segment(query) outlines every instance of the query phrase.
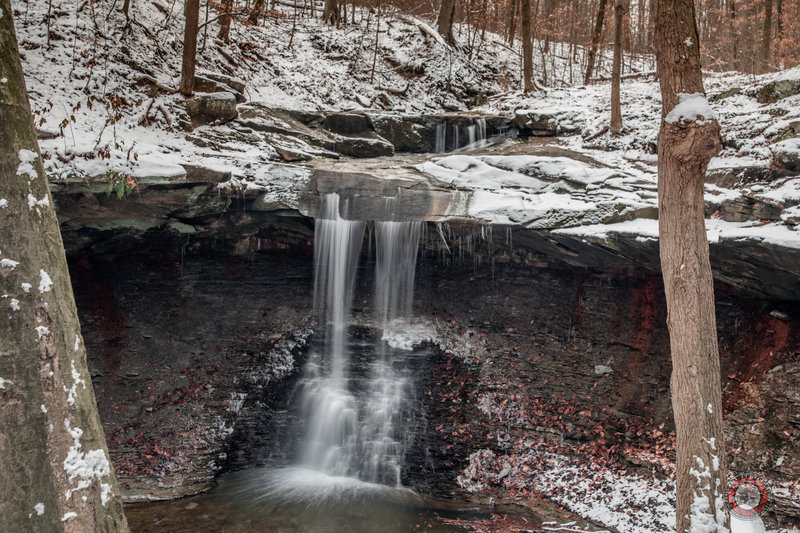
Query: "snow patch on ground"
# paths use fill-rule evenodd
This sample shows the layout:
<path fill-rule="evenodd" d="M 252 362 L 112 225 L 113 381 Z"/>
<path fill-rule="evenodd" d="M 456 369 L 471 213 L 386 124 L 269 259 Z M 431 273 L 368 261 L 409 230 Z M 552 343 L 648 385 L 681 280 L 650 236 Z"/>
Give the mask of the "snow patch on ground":
<path fill-rule="evenodd" d="M 398 319 L 393 321 L 384 328 L 382 338 L 392 348 L 409 351 L 425 343 L 436 344 L 441 344 L 441 340 L 438 335 L 432 323 L 426 321 Z"/>

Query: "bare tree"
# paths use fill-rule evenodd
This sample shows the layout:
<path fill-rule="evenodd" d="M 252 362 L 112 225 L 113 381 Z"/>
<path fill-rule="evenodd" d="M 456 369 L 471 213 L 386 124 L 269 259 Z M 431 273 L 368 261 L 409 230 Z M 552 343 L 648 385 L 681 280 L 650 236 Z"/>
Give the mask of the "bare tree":
<path fill-rule="evenodd" d="M 594 29 L 592 36 L 592 42 L 588 52 L 587 65 L 584 79 L 584 83 L 588 84 L 594 71 L 596 54 L 598 50 L 603 28 L 607 0 L 600 0 Z"/>
<path fill-rule="evenodd" d="M 337 0 L 325 0 L 324 4 L 322 17 L 324 21 L 328 22 L 333 25 L 338 25 L 339 19 L 339 5 Z"/>
<path fill-rule="evenodd" d="M 702 531 L 713 533 L 727 532 L 724 506 L 726 490 L 726 462 L 723 430 L 719 355 L 717 342 L 713 284 L 704 216 L 704 178 L 709 161 L 721 148 L 720 127 L 705 99 L 702 81 L 699 41 L 693 0 L 659 0 L 655 39 L 662 100 L 662 118 L 658 144 L 658 185 L 660 254 L 668 311 L 668 325 L 673 368 L 671 381 L 672 403 L 677 435 L 676 488 L 676 504 L 677 532 Z"/>
<path fill-rule="evenodd" d="M 257 25 L 263 10 L 265 0 L 255 0 L 255 2 L 251 12 L 247 20 L 248 24 L 253 25 Z"/>
<path fill-rule="evenodd" d="M 611 116 L 610 133 L 613 135 L 619 135 L 622 131 L 621 94 L 621 74 L 622 52 L 623 26 L 623 16 L 626 10 L 625 0 L 615 0 L 614 10 L 615 14 L 615 38 L 613 56 L 612 72 L 611 95 Z"/>
<path fill-rule="evenodd" d="M 455 44 L 455 39 L 453 33 L 453 28 L 455 9 L 455 0 L 442 0 L 437 21 L 437 29 L 440 35 L 450 44 Z"/>
<path fill-rule="evenodd" d="M 92 532 L 128 532 L 118 488 L 110 461 L 90 377 L 60 231 L 38 147 L 19 56 L 9 0 L 0 0 L 0 70 L 4 78 L 0 88 L 0 215 L 3 227 L 0 237 L 0 287 L 3 317 L 0 321 L 0 493 L 0 515 L 3 531 Z"/>
<path fill-rule="evenodd" d="M 232 21 L 233 0 L 222 0 L 222 15 L 220 19 L 220 27 L 218 35 L 219 39 L 226 43 L 230 43 L 230 29 Z"/>
<path fill-rule="evenodd" d="M 533 44 L 531 14 L 531 4 L 530 0 L 521 0 L 521 8 L 522 12 L 521 19 L 522 39 L 523 61 L 523 86 L 525 94 L 529 92 L 533 89 Z"/>
<path fill-rule="evenodd" d="M 760 71 L 763 73 L 771 69 L 769 63 L 770 59 L 771 38 L 772 30 L 772 24 L 773 0 L 764 0 L 764 20 L 761 40 L 762 44 L 760 55 Z"/>
<path fill-rule="evenodd" d="M 196 67 L 196 57 L 199 17 L 199 0 L 186 0 L 185 5 L 185 20 L 184 43 L 182 59 L 182 68 L 181 79 L 179 89 L 182 94 L 186 96 L 191 96 L 193 92 L 195 71 Z"/>

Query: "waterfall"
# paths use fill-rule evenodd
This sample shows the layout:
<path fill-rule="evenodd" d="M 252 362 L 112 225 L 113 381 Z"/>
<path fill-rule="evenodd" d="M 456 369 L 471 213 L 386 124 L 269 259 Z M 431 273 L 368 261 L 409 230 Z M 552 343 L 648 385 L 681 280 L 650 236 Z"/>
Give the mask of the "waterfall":
<path fill-rule="evenodd" d="M 487 144 L 487 133 L 486 120 L 482 118 L 475 119 L 475 123 L 467 127 L 468 143 L 463 149 L 472 149 L 481 147 Z"/>
<path fill-rule="evenodd" d="M 434 149 L 434 153 L 444 153 L 446 150 L 446 123 L 441 123 L 436 126 L 435 142 Z"/>
<path fill-rule="evenodd" d="M 335 193 L 323 196 L 315 228 L 315 305 L 318 323 L 325 325 L 324 353 L 313 355 L 306 371 L 307 380 L 304 393 L 307 425 L 302 461 L 305 468 L 332 476 L 357 478 L 362 481 L 398 486 L 404 452 L 402 419 L 411 393 L 410 372 L 391 358 L 386 345 L 380 338 L 374 359 L 366 362 L 366 368 L 354 373 L 353 362 L 359 356 L 348 342 L 347 336 L 359 257 L 366 223 L 346 220 L 340 214 L 340 198 Z M 380 328 L 388 327 L 392 321 L 409 315 L 412 303 L 415 266 L 422 224 L 418 222 L 387 222 L 374 222 L 376 259 L 375 274 L 375 319 Z"/>

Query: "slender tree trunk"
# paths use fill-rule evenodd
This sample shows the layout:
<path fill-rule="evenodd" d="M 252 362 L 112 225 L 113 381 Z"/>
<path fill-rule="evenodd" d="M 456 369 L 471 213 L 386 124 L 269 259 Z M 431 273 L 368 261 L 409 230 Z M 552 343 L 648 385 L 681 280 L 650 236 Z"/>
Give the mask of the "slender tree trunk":
<path fill-rule="evenodd" d="M 509 46 L 513 47 L 516 31 L 516 15 L 519 3 L 519 0 L 509 0 L 509 24 L 507 38 L 507 42 Z"/>
<path fill-rule="evenodd" d="M 186 96 L 191 96 L 193 91 L 196 62 L 197 41 L 199 20 L 199 0 L 186 0 L 185 7 L 185 20 L 184 43 L 182 62 L 182 71 L 179 89 L 182 94 Z"/>
<path fill-rule="evenodd" d="M 255 0 L 255 3 L 251 12 L 248 18 L 248 24 L 253 25 L 257 25 L 262 13 L 265 0 Z"/>
<path fill-rule="evenodd" d="M 763 73 L 769 70 L 771 40 L 772 28 L 772 10 L 773 4 L 772 0 L 764 0 L 764 21 L 762 35 L 762 44 L 760 58 L 760 71 Z"/>
<path fill-rule="evenodd" d="M 623 16 L 625 11 L 625 7 L 622 0 L 616 0 L 614 8 L 615 16 L 615 38 L 613 56 L 611 94 L 611 116 L 610 133 L 613 135 L 619 135 L 622 130 L 621 96 L 620 93 L 621 77 L 623 22 Z"/>
<path fill-rule="evenodd" d="M 677 533 L 701 530 L 710 533 L 726 533 L 727 516 L 724 507 L 727 479 L 724 435 L 723 430 L 719 355 L 717 341 L 713 286 L 704 216 L 704 178 L 709 161 L 721 148 L 719 125 L 711 112 L 700 109 L 701 117 L 692 117 L 691 104 L 676 109 L 681 99 L 693 94 L 692 102 L 705 102 L 701 71 L 700 52 L 693 0 L 659 0 L 656 33 L 656 48 L 662 100 L 662 118 L 658 144 L 659 240 L 662 272 L 666 293 L 672 362 L 672 403 L 677 435 L 676 488 Z"/>
<path fill-rule="evenodd" d="M 38 146 L 19 56 L 9 0 L 0 0 L 0 70 L 5 78 L 0 86 L 0 231 L 0 292 L 3 318 L 0 322 L 0 513 L 3 532 L 128 532 L 115 476 L 109 458 L 89 373 L 62 240 Z"/>
<path fill-rule="evenodd" d="M 124 0 L 122 8 L 122 11 L 127 21 L 130 19 L 130 10 L 131 0 Z"/>
<path fill-rule="evenodd" d="M 592 40 L 588 56 L 586 72 L 584 79 L 585 84 L 589 83 L 595 67 L 595 60 L 602 34 L 604 20 L 607 0 L 600 0 L 594 30 L 592 36 Z"/>
<path fill-rule="evenodd" d="M 450 44 L 455 44 L 455 39 L 453 33 L 453 27 L 455 7 L 455 0 L 442 0 L 441 2 L 439 14 L 437 21 L 437 29 L 440 34 Z"/>
<path fill-rule="evenodd" d="M 218 35 L 219 39 L 226 43 L 230 43 L 230 30 L 232 19 L 231 15 L 232 11 L 233 0 L 223 0 L 222 5 L 222 16 L 220 19 L 220 29 Z"/>
<path fill-rule="evenodd" d="M 728 0 L 728 5 L 730 21 L 730 27 L 731 35 L 730 37 L 732 45 L 732 53 L 734 70 L 740 71 L 739 49 L 738 36 L 737 23 L 736 0 Z"/>
<path fill-rule="evenodd" d="M 523 61 L 523 89 L 526 94 L 533 89 L 533 44 L 532 33 L 531 10 L 531 4 L 530 0 L 521 0 L 521 21 L 522 39 Z"/>

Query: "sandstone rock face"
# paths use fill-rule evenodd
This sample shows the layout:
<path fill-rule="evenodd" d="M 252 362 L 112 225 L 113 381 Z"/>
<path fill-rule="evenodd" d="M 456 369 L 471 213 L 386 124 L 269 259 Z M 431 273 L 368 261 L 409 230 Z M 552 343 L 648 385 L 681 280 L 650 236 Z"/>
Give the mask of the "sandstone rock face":
<path fill-rule="evenodd" d="M 514 123 L 522 135 L 528 134 L 534 136 L 556 136 L 558 129 L 558 125 L 555 117 L 549 114 L 531 110 L 517 110 L 514 115 Z"/>
<path fill-rule="evenodd" d="M 238 114 L 236 107 L 236 99 L 233 94 L 226 92 L 216 92 L 214 93 L 196 93 L 193 98 L 188 99 L 185 103 L 187 112 L 191 118 L 194 125 L 205 124 L 216 122 L 227 122 L 236 118 Z"/>
<path fill-rule="evenodd" d="M 781 168 L 792 171 L 800 171 L 800 137 L 796 137 L 770 145 L 775 164 Z"/>

